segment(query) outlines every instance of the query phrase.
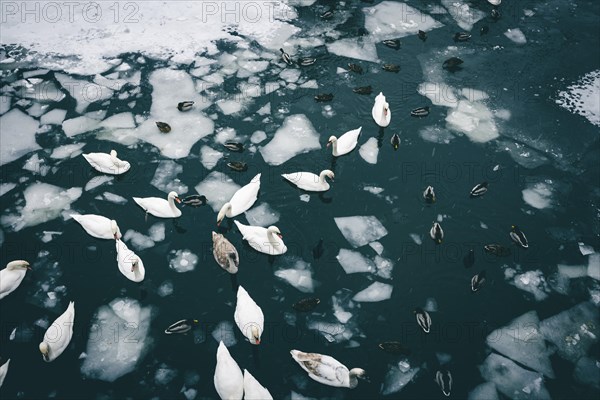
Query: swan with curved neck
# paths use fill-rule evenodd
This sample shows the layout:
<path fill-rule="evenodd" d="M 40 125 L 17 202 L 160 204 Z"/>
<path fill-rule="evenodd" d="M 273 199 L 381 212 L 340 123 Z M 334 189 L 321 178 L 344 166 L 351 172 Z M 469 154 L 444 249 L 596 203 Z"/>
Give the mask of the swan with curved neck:
<path fill-rule="evenodd" d="M 176 218 L 182 215 L 181 211 L 176 207 L 175 202 L 182 203 L 176 192 L 172 191 L 167 195 L 167 200 L 154 197 L 143 198 L 133 197 L 133 200 L 143 209 L 148 213 L 160 218 Z"/>
<path fill-rule="evenodd" d="M 341 156 L 346 154 L 352 151 L 356 146 L 358 142 L 358 139 L 361 133 L 362 127 L 347 132 L 338 138 L 332 135 L 328 140 L 327 147 L 332 146 L 332 152 L 333 156 Z"/>
<path fill-rule="evenodd" d="M 329 190 L 330 186 L 326 179 L 327 178 L 334 180 L 335 174 L 330 170 L 324 170 L 318 175 L 308 172 L 298 172 L 290 174 L 282 174 L 282 177 L 298 187 L 299 188 L 308 191 L 320 192 Z"/>
<path fill-rule="evenodd" d="M 83 156 L 92 167 L 98 171 L 106 174 L 117 175 L 123 174 L 129 170 L 131 166 L 129 162 L 118 159 L 116 150 L 111 150 L 109 154 L 103 153 L 93 153 L 83 154 Z"/>
<path fill-rule="evenodd" d="M 45 334 L 43 340 L 39 345 L 39 349 L 45 362 L 51 362 L 61 355 L 68 346 L 72 338 L 75 313 L 74 302 L 71 301 L 66 311 L 54 321 L 52 325 L 48 329 Z M 60 332 L 60 335 L 56 336 L 56 332 Z"/>
<path fill-rule="evenodd" d="M 250 296 L 246 290 L 240 285 L 237 292 L 237 299 L 236 308 L 234 314 L 234 319 L 239 329 L 251 344 L 259 345 L 261 341 L 261 337 L 264 327 L 264 315 L 262 310 Z"/>
<path fill-rule="evenodd" d="M 217 226 L 223 221 L 225 217 L 232 218 L 243 213 L 252 207 L 256 201 L 260 186 L 261 174 L 257 174 L 249 183 L 236 191 L 229 201 L 222 206 L 217 217 Z"/>
<path fill-rule="evenodd" d="M 287 252 L 287 248 L 282 239 L 281 231 L 275 226 L 270 226 L 267 228 L 256 226 L 250 226 L 242 224 L 236 220 L 234 222 L 243 236 L 243 239 L 247 241 L 250 246 L 259 252 L 271 255 L 280 255 Z"/>
<path fill-rule="evenodd" d="M 101 239 L 114 239 L 114 231 L 116 230 L 118 238 L 121 238 L 121 233 L 115 220 L 111 220 L 101 215 L 89 214 L 79 215 L 71 214 L 72 218 L 81 225 L 86 232 L 93 237 Z M 116 229 L 113 229 L 113 224 L 115 225 Z"/>
<path fill-rule="evenodd" d="M 372 116 L 375 122 L 381 127 L 386 127 L 390 124 L 391 120 L 391 111 L 385 97 L 381 91 L 378 96 L 375 98 L 375 102 L 372 111 Z"/>
<path fill-rule="evenodd" d="M 6 268 L 0 271 L 0 299 L 4 298 L 18 288 L 25 276 L 27 270 L 31 270 L 30 265 L 27 261 L 21 260 L 10 261 L 6 266 Z"/>

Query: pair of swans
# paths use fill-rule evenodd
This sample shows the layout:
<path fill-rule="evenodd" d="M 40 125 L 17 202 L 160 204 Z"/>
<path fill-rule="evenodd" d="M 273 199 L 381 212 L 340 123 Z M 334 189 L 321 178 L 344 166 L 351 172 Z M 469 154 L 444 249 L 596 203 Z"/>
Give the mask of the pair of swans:
<path fill-rule="evenodd" d="M 233 359 L 225 345 L 221 341 L 217 350 L 216 361 L 217 359 L 214 376 L 214 385 L 217 392 L 221 399 L 226 400 L 240 400 L 243 398 L 247 400 L 274 400 L 269 391 L 264 387 L 245 369 L 243 374 L 237 362 Z"/>

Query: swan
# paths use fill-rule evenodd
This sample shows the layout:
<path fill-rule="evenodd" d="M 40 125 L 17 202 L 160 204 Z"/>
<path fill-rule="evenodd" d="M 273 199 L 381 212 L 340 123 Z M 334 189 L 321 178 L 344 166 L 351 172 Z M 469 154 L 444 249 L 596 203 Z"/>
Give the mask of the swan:
<path fill-rule="evenodd" d="M 324 170 L 318 175 L 308 172 L 298 172 L 290 174 L 282 174 L 281 176 L 301 189 L 307 191 L 320 192 L 329 190 L 330 186 L 326 179 L 327 176 L 333 181 L 335 174 L 330 170 Z"/>
<path fill-rule="evenodd" d="M 134 252 L 130 250 L 124 242 L 119 239 L 116 239 L 116 246 L 118 267 L 121 273 L 128 279 L 134 282 L 140 282 L 144 280 L 145 276 L 145 269 L 142 261 Z"/>
<path fill-rule="evenodd" d="M 240 285 L 237 292 L 237 302 L 234 314 L 234 319 L 238 327 L 251 344 L 259 345 L 261 336 L 264 329 L 264 316 L 261 308 L 257 305 L 244 288 Z"/>
<path fill-rule="evenodd" d="M 257 195 L 260 188 L 260 183 L 261 175 L 259 172 L 248 184 L 237 190 L 231 198 L 230 201 L 224 204 L 218 214 L 217 219 L 217 226 L 221 223 L 225 217 L 232 218 L 250 209 L 257 199 Z"/>
<path fill-rule="evenodd" d="M 264 387 L 244 368 L 244 373 L 243 378 L 244 382 L 244 400 L 273 400 L 273 398 L 269 391 Z"/>
<path fill-rule="evenodd" d="M 112 225 L 116 226 L 116 238 L 120 239 L 122 235 L 118 226 L 115 220 L 111 220 L 103 216 L 93 214 L 77 215 L 74 214 L 70 216 L 82 226 L 87 233 L 95 238 L 104 239 L 115 239 L 115 231 Z"/>
<path fill-rule="evenodd" d="M 2 387 L 4 380 L 7 374 L 10 361 L 10 359 L 8 359 L 4 364 L 0 366 L 0 388 Z"/>
<path fill-rule="evenodd" d="M 111 150 L 110 154 L 104 153 L 95 153 L 83 154 L 83 156 L 92 167 L 98 171 L 107 174 L 117 175 L 122 174 L 126 172 L 130 169 L 130 163 L 119 159 L 115 150 Z"/>
<path fill-rule="evenodd" d="M 262 227 L 245 225 L 235 220 L 235 223 L 242 234 L 244 240 L 248 241 L 249 245 L 254 249 L 260 252 L 271 255 L 279 255 L 283 254 L 288 250 L 282 239 L 281 231 L 275 226 L 270 226 L 267 228 Z"/>
<path fill-rule="evenodd" d="M 155 197 L 141 198 L 133 197 L 133 200 L 148 213 L 160 218 L 176 218 L 181 216 L 182 212 L 176 207 L 175 202 L 181 203 L 177 193 L 172 190 L 168 195 L 167 200 Z"/>
<path fill-rule="evenodd" d="M 213 231 L 212 233 L 213 249 L 213 255 L 217 263 L 226 271 L 232 274 L 238 273 L 239 257 L 236 248 L 224 236 Z"/>
<path fill-rule="evenodd" d="M 391 118 L 391 111 L 384 95 L 380 92 L 378 96 L 375 98 L 375 102 L 372 111 L 372 116 L 375 122 L 381 127 L 386 127 L 390 124 Z"/>
<path fill-rule="evenodd" d="M 8 263 L 5 269 L 0 270 L 0 299 L 4 298 L 18 288 L 25 276 L 27 270 L 31 270 L 27 261 L 21 260 L 16 260 Z"/>
<path fill-rule="evenodd" d="M 361 133 L 362 127 L 357 128 L 359 129 L 352 130 L 345 133 L 338 138 L 332 136 L 329 138 L 327 146 L 332 145 L 332 152 L 333 156 L 341 156 L 346 154 L 352 151 L 356 147 L 360 133 Z"/>
<path fill-rule="evenodd" d="M 71 301 L 66 311 L 53 322 L 46 332 L 43 340 L 39 345 L 39 349 L 43 356 L 44 361 L 51 362 L 61 355 L 67 347 L 72 339 L 74 319 L 75 315 L 74 302 Z"/>
<path fill-rule="evenodd" d="M 244 381 L 242 373 L 237 363 L 231 356 L 226 346 L 220 341 L 216 356 L 217 360 L 214 376 L 214 385 L 217 392 L 222 400 L 241 400 L 243 396 L 244 386 Z"/>
<path fill-rule="evenodd" d="M 332 357 L 315 353 L 306 353 L 296 350 L 291 350 L 290 352 L 295 361 L 309 374 L 309 377 L 318 382 L 327 385 L 337 387 L 355 388 L 358 384 L 357 378 L 366 378 L 366 374 L 364 370 L 360 368 L 354 368 L 348 371 L 348 368 Z"/>

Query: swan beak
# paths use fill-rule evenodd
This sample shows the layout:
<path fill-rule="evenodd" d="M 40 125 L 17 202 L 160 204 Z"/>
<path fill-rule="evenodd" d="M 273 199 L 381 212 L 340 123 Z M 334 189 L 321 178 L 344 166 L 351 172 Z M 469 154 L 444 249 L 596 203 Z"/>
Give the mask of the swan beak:
<path fill-rule="evenodd" d="M 280 239 L 284 239 L 283 238 L 282 234 L 277 234 L 277 235 Z"/>
<path fill-rule="evenodd" d="M 29 265 L 25 268 L 28 270 L 32 271 L 32 269 Z"/>
<path fill-rule="evenodd" d="M 255 339 L 256 343 L 256 345 L 260 345 L 260 339 Z"/>
<path fill-rule="evenodd" d="M 175 201 L 178 203 L 181 203 L 182 202 L 180 198 L 179 197 L 175 197 Z"/>
<path fill-rule="evenodd" d="M 326 147 L 328 148 L 331 144 L 330 140 L 328 143 L 327 141 Z"/>

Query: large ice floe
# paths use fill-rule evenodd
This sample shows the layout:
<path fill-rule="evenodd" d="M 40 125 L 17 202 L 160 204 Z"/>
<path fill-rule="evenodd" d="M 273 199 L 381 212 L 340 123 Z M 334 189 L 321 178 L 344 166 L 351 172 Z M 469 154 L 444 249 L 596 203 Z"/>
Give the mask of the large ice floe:
<path fill-rule="evenodd" d="M 327 44 L 327 49 L 329 53 L 344 57 L 371 62 L 380 62 L 377 53 L 374 41 L 370 38 L 361 37 L 359 38 L 346 38 Z"/>
<path fill-rule="evenodd" d="M 551 207 L 553 204 L 553 200 L 552 181 L 548 181 L 532 184 L 522 191 L 522 196 L 524 201 L 529 205 L 537 209 L 543 209 Z"/>
<path fill-rule="evenodd" d="M 559 92 L 556 103 L 565 108 L 573 113 L 580 115 L 596 126 L 600 126 L 600 70 L 595 70 L 585 75 L 576 83 L 566 88 L 566 90 Z"/>
<path fill-rule="evenodd" d="M 373 40 L 379 40 L 392 39 L 412 35 L 416 35 L 420 29 L 426 32 L 444 25 L 431 17 L 410 6 L 405 3 L 390 1 L 383 1 L 375 6 L 363 8 L 365 15 L 365 29 L 370 33 Z"/>
<path fill-rule="evenodd" d="M 71 204 L 81 196 L 82 192 L 82 188 L 75 188 L 65 189 L 45 183 L 38 182 L 31 185 L 26 188 L 23 193 L 25 200 L 25 205 L 16 207 L 17 214 L 9 214 L 5 213 L 0 219 L 2 226 L 18 231 L 26 227 L 34 226 L 51 220 L 60 216 L 62 212 L 70 209 Z"/>
<path fill-rule="evenodd" d="M 549 354 L 544 338 L 540 331 L 538 314 L 534 311 L 530 311 L 515 319 L 505 326 L 495 330 L 488 335 L 486 342 L 491 348 L 517 362 L 522 365 L 539 372 L 550 378 L 554 378 L 554 372 L 550 363 Z"/>
<path fill-rule="evenodd" d="M 207 175 L 205 179 L 196 185 L 195 189 L 198 193 L 207 197 L 207 202 L 215 212 L 219 212 L 222 206 L 231 199 L 233 195 L 240 187 L 228 176 L 218 171 L 214 171 Z"/>
<path fill-rule="evenodd" d="M 166 193 L 173 191 L 177 192 L 180 196 L 184 194 L 188 191 L 188 187 L 176 177 L 183 172 L 183 167 L 172 160 L 161 160 L 158 165 L 151 183 L 151 185 Z"/>
<path fill-rule="evenodd" d="M 466 1 L 460 0 L 441 0 L 442 5 L 447 9 L 449 13 L 455 20 L 458 26 L 463 29 L 469 31 L 473 28 L 474 24 L 486 16 L 486 14 L 482 11 L 469 6 Z"/>
<path fill-rule="evenodd" d="M 262 203 L 257 206 L 253 207 L 245 212 L 245 215 L 250 225 L 254 226 L 258 226 L 267 227 L 273 225 L 279 221 L 280 213 L 272 208 L 266 203 Z"/>
<path fill-rule="evenodd" d="M 505 268 L 504 273 L 505 279 L 510 283 L 519 289 L 530 293 L 533 295 L 536 301 L 541 301 L 546 299 L 550 292 L 550 288 L 542 271 L 538 270 L 528 271 L 520 273 L 515 269 L 511 268 Z"/>
<path fill-rule="evenodd" d="M 387 235 L 388 231 L 375 216 L 351 216 L 349 217 L 340 217 L 334 218 L 335 223 L 342 234 L 351 245 L 356 248 L 378 240 Z"/>
<path fill-rule="evenodd" d="M 282 261 L 284 262 L 285 266 L 275 271 L 274 275 L 304 293 L 313 293 L 315 288 L 315 283 L 313 279 L 313 272 L 310 264 L 301 259 L 289 256 L 291 257 L 284 257 Z"/>
<path fill-rule="evenodd" d="M 418 366 L 412 365 L 408 359 L 403 359 L 390 366 L 388 371 L 381 386 L 381 394 L 385 396 L 391 394 L 398 392 L 404 388 L 417 374 L 422 369 Z"/>
<path fill-rule="evenodd" d="M 488 356 L 480 367 L 481 376 L 486 380 L 494 383 L 499 391 L 510 399 L 519 400 L 525 399 L 538 400 L 550 399 L 550 396 L 544 385 L 543 376 L 539 373 L 528 370 L 521 367 L 509 359 L 495 353 L 493 353 Z"/>
<path fill-rule="evenodd" d="M 0 136 L 2 145 L 0 147 L 0 166 L 11 162 L 31 152 L 42 148 L 36 142 L 35 134 L 39 127 L 39 122 L 21 111 L 15 108 L 0 117 Z"/>
<path fill-rule="evenodd" d="M 112 382 L 124 375 L 133 371 L 150 343 L 151 339 L 148 335 L 151 318 L 151 308 L 147 306 L 142 306 L 135 300 L 127 298 L 117 298 L 108 305 L 101 306 L 97 311 L 91 326 L 86 352 L 86 356 L 81 367 L 81 373 L 89 378 Z M 118 332 L 118 336 L 108 332 Z"/>
<path fill-rule="evenodd" d="M 302 114 L 298 114 L 287 117 L 284 121 L 283 124 L 276 132 L 272 140 L 264 146 L 259 148 L 265 162 L 271 165 L 280 165 L 297 155 L 321 148 L 318 134 L 306 116 Z"/>
<path fill-rule="evenodd" d="M 379 282 L 374 282 L 366 288 L 356 294 L 353 298 L 354 301 L 361 302 L 378 302 L 390 299 L 392 295 L 393 287 L 392 285 Z"/>

